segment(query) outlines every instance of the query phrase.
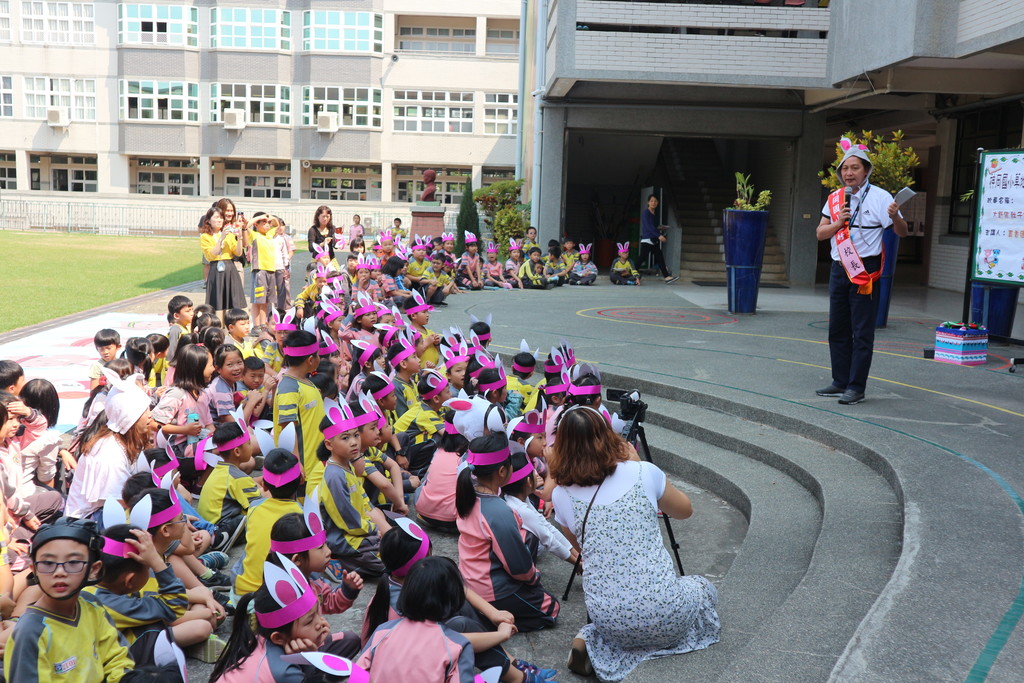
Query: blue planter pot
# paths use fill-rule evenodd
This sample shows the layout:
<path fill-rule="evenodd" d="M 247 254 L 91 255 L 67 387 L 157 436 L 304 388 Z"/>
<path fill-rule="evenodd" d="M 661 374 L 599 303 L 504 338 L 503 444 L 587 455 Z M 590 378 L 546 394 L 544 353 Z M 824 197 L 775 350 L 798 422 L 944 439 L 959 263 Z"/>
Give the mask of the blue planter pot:
<path fill-rule="evenodd" d="M 1019 293 L 1019 288 L 979 283 L 972 283 L 971 322 L 985 325 L 990 335 L 1009 337 L 1013 328 Z M 985 304 L 986 292 L 988 296 L 987 309 L 987 317 Z"/>
<path fill-rule="evenodd" d="M 891 229 L 887 229 L 882 232 L 885 258 L 881 275 L 877 284 L 879 301 L 876 316 L 876 328 L 886 328 L 887 322 L 900 241 L 900 237 Z"/>
<path fill-rule="evenodd" d="M 727 277 L 728 307 L 729 313 L 744 314 L 754 314 L 756 310 L 759 284 L 762 267 L 769 212 L 765 211 L 750 211 L 731 209 L 724 209 L 723 214 L 724 242 Z"/>

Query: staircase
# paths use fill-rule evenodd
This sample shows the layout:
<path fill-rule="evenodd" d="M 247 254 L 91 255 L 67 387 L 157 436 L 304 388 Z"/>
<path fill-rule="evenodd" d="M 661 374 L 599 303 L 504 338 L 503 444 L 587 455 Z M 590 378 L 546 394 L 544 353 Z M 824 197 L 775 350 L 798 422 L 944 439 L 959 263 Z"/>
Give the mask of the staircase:
<path fill-rule="evenodd" d="M 713 140 L 666 138 L 661 149 L 661 160 L 668 179 L 666 190 L 675 215 L 682 228 L 682 254 L 679 271 L 682 280 L 718 283 L 724 284 L 726 280 L 721 211 L 733 203 L 735 196 L 735 177 L 723 167 Z M 761 283 L 788 284 L 785 259 L 773 228 L 769 224 L 761 278 Z"/>

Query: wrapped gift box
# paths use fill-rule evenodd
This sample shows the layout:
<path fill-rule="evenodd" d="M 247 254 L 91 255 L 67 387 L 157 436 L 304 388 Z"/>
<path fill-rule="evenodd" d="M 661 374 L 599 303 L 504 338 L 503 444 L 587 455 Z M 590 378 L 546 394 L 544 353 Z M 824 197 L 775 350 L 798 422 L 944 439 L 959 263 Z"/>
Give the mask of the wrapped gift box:
<path fill-rule="evenodd" d="M 984 365 L 987 361 L 987 347 L 988 339 L 987 330 L 981 329 L 963 329 L 938 326 L 936 330 L 935 351 L 934 357 L 937 361 L 961 365 Z"/>

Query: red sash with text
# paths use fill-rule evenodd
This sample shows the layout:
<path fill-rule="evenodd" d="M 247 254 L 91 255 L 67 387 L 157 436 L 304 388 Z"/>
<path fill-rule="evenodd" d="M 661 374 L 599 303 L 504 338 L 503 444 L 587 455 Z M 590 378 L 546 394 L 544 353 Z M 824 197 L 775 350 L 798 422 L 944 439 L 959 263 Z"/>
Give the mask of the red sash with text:
<path fill-rule="evenodd" d="M 858 294 L 871 295 L 873 291 L 873 283 L 880 277 L 884 263 L 884 246 L 882 253 L 882 266 L 876 271 L 872 273 L 867 272 L 861 259 L 854 246 L 848 226 L 844 225 L 835 235 L 836 245 L 840 260 L 849 279 L 852 283 L 858 285 Z M 834 223 L 839 220 L 839 216 L 845 205 L 844 188 L 840 188 L 829 195 L 828 200 L 828 207 L 831 219 Z"/>

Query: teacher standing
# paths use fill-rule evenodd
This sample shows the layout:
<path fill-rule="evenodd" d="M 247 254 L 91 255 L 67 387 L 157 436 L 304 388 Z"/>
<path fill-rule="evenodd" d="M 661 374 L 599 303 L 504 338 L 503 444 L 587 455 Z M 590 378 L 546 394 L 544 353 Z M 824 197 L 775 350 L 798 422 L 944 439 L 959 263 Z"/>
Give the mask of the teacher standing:
<path fill-rule="evenodd" d="M 901 238 L 908 235 L 908 227 L 891 195 L 883 188 L 869 184 L 872 165 L 865 146 L 853 144 L 844 137 L 839 144 L 846 151 L 835 173 L 844 187 L 832 193 L 822 210 L 822 217 L 816 232 L 819 241 L 830 240 L 831 269 L 829 283 L 829 345 L 833 383 L 815 392 L 818 396 L 839 397 L 839 404 L 854 405 L 863 401 L 872 358 L 878 297 L 874 284 L 880 277 L 884 258 L 896 258 L 896 254 L 883 254 L 883 231 L 892 228 Z M 849 204 L 843 200 L 847 187 Z"/>
<path fill-rule="evenodd" d="M 675 519 L 685 519 L 693 513 L 689 498 L 670 484 L 663 472 L 652 463 L 639 461 L 635 450 L 613 431 L 603 415 L 589 406 L 574 406 L 564 411 L 558 422 L 549 459 L 550 476 L 558 486 L 551 492 L 556 520 L 567 530 L 570 540 L 577 540 L 582 557 L 585 604 L 592 622 L 584 626 L 573 641 L 568 668 L 582 676 L 595 673 L 601 681 L 621 681 L 644 660 L 706 648 L 719 640 L 720 622 L 716 610 L 717 590 L 704 576 L 678 576 L 662 537 L 657 510 Z"/>
<path fill-rule="evenodd" d="M 642 212 L 641 223 L 641 244 L 640 261 L 645 263 L 649 255 L 653 256 L 654 262 L 660 271 L 667 285 L 678 280 L 678 276 L 673 276 L 666 267 L 662 247 L 667 241 L 662 228 L 659 224 L 657 211 L 659 203 L 657 196 L 651 193 L 647 201 L 647 208 Z"/>

